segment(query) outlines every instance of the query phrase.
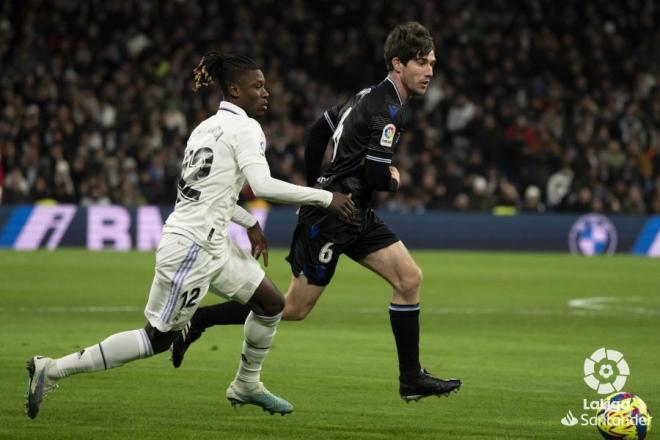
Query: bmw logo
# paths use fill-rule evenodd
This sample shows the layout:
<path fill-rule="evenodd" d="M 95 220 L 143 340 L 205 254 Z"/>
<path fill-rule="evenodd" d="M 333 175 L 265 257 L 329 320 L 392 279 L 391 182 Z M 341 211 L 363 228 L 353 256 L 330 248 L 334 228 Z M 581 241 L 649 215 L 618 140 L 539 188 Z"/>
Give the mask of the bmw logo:
<path fill-rule="evenodd" d="M 589 214 L 578 218 L 571 228 L 569 238 L 569 247 L 572 254 L 580 254 L 590 256 L 608 254 L 612 254 L 616 251 L 617 243 L 617 235 L 616 228 L 608 218 L 602 215 L 596 214 Z"/>

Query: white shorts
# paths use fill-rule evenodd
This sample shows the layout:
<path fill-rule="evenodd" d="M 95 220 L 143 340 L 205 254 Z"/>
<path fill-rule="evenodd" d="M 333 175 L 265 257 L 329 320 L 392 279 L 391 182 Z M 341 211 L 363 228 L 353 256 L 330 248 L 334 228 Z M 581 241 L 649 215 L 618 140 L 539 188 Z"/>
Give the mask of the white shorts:
<path fill-rule="evenodd" d="M 162 332 L 181 330 L 190 319 L 209 290 L 228 299 L 237 301 L 244 304 L 248 302 L 263 279 L 265 274 L 258 262 L 249 254 L 237 247 L 232 241 L 228 240 L 228 257 L 224 259 L 214 257 L 192 240 L 182 235 L 165 233 L 162 237 L 156 253 L 156 264 L 155 273 L 144 315 L 152 326 Z"/>

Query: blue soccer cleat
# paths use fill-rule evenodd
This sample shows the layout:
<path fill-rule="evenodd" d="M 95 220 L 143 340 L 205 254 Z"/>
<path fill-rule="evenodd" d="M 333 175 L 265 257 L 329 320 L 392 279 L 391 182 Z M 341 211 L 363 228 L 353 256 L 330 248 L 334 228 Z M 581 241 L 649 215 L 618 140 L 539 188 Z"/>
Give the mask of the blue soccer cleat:
<path fill-rule="evenodd" d="M 248 388 L 239 381 L 234 380 L 227 389 L 226 394 L 227 398 L 233 406 L 241 406 L 247 404 L 255 405 L 260 407 L 272 414 L 279 413 L 283 416 L 293 411 L 293 405 L 287 401 L 273 394 L 265 388 L 265 386 L 260 382 L 253 388 Z"/>

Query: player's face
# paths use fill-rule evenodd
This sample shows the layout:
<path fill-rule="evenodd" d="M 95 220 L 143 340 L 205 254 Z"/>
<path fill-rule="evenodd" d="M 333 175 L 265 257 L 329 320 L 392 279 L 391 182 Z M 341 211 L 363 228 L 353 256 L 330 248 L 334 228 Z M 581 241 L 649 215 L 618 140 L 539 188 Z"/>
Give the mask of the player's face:
<path fill-rule="evenodd" d="M 258 69 L 256 70 L 250 70 L 244 75 L 240 84 L 240 105 L 250 117 L 260 117 L 264 115 L 268 107 L 268 100 L 269 94 L 265 87 L 265 78 L 262 71 Z"/>
<path fill-rule="evenodd" d="M 433 76 L 433 67 L 436 61 L 436 60 L 433 50 L 424 56 L 420 55 L 408 61 L 408 63 L 402 66 L 401 75 L 402 82 L 410 94 L 415 95 L 424 95 Z"/>

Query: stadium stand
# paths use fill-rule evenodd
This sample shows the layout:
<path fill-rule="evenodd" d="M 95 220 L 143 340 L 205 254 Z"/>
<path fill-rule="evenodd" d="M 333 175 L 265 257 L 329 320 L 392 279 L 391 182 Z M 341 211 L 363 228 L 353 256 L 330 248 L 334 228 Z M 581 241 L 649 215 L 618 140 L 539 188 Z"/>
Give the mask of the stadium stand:
<path fill-rule="evenodd" d="M 204 52 L 213 49 L 248 53 L 263 66 L 271 96 L 271 110 L 263 126 L 269 140 L 268 160 L 276 177 L 304 185 L 303 146 L 305 128 L 327 107 L 342 102 L 354 90 L 379 82 L 385 75 L 381 44 L 388 29 L 401 20 L 419 20 L 434 32 L 438 62 L 435 77 L 427 95 L 413 104 L 415 116 L 394 159 L 402 174 L 402 189 L 379 200 L 381 208 L 402 213 L 435 210 L 513 212 L 594 212 L 639 214 L 660 214 L 660 13 L 652 0 L 634 0 L 623 2 L 533 0 L 527 2 L 487 1 L 431 1 L 379 2 L 293 1 L 285 9 L 276 0 L 211 2 L 166 0 L 156 2 L 55 0 L 46 4 L 36 1 L 7 1 L 0 6 L 0 184 L 2 205 L 49 201 L 86 205 L 115 203 L 129 206 L 173 203 L 183 148 L 189 130 L 214 110 L 220 97 L 214 91 L 191 92 L 192 69 Z"/>

